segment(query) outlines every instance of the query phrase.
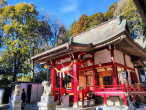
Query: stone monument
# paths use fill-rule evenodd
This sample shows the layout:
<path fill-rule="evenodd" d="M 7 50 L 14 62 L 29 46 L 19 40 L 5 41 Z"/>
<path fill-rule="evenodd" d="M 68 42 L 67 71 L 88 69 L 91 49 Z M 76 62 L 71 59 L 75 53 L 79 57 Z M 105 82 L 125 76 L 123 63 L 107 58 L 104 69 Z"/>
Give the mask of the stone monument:
<path fill-rule="evenodd" d="M 15 85 L 15 88 L 12 96 L 9 110 L 21 110 L 21 104 L 22 102 L 20 93 L 21 87 L 20 85 Z"/>
<path fill-rule="evenodd" d="M 41 97 L 41 102 L 38 102 L 39 110 L 56 110 L 56 102 L 54 102 L 54 97 L 52 93 L 51 86 L 52 85 L 48 86 L 48 82 L 47 81 L 43 81 L 42 84 L 43 87 L 44 85 L 44 91 Z"/>

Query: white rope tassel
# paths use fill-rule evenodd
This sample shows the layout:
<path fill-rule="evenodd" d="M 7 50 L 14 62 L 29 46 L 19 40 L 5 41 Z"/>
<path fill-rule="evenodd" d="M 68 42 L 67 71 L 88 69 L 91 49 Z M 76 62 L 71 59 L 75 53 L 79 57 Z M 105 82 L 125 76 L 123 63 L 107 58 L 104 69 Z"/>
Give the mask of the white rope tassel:
<path fill-rule="evenodd" d="M 65 78 L 65 73 L 63 71 L 63 78 Z"/>
<path fill-rule="evenodd" d="M 57 72 L 57 77 L 58 75 L 58 70 Z"/>
<path fill-rule="evenodd" d="M 60 73 L 60 79 L 61 77 L 61 71 Z"/>

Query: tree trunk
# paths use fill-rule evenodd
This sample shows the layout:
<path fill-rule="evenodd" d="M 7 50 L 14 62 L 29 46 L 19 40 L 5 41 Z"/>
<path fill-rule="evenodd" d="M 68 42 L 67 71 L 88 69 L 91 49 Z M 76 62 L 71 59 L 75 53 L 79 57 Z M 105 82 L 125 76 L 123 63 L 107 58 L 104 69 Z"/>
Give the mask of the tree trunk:
<path fill-rule="evenodd" d="M 20 56 L 21 58 L 20 54 L 20 50 L 18 53 L 15 53 L 14 66 L 14 71 L 13 80 L 11 81 L 15 82 L 16 80 L 16 76 L 18 73 L 19 66 L 20 62 Z M 18 54 L 18 58 L 17 60 L 17 56 Z"/>

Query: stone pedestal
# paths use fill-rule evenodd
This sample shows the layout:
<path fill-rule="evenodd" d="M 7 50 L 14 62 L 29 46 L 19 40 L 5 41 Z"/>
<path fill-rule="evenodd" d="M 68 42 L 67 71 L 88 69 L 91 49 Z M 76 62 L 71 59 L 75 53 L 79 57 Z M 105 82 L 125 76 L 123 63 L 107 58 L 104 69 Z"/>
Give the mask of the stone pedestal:
<path fill-rule="evenodd" d="M 83 101 L 78 101 L 78 107 L 80 108 L 89 107 L 90 101 L 89 100 L 85 100 Z"/>
<path fill-rule="evenodd" d="M 84 107 L 89 107 L 89 100 L 84 100 Z"/>
<path fill-rule="evenodd" d="M 94 99 L 90 99 L 89 106 L 95 106 L 95 100 Z"/>
<path fill-rule="evenodd" d="M 21 102 L 22 104 L 21 96 L 13 96 L 13 100 L 11 101 L 9 110 L 21 110 Z"/>
<path fill-rule="evenodd" d="M 78 106 L 77 102 L 74 102 L 73 107 L 74 108 L 78 108 Z"/>
<path fill-rule="evenodd" d="M 58 103 L 54 102 L 54 96 L 50 95 L 46 96 L 41 96 L 41 102 L 38 102 L 39 110 L 56 110 L 56 106 L 57 104 Z"/>

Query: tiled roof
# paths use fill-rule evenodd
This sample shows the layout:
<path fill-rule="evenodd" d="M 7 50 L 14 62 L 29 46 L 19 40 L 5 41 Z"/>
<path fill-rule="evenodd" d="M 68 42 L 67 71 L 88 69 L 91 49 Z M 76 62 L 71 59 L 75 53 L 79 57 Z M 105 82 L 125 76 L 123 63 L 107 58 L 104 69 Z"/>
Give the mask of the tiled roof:
<path fill-rule="evenodd" d="M 72 40 L 73 38 L 72 42 L 80 44 L 88 44 L 92 43 L 94 45 L 98 45 L 98 44 L 106 41 L 107 40 L 111 39 L 113 36 L 114 34 L 114 37 L 116 33 L 119 34 L 122 29 L 125 29 L 126 24 L 126 20 L 122 20 L 120 24 L 120 21 L 117 19 L 114 20 L 107 23 L 105 23 L 90 29 L 91 30 L 88 30 L 78 35 L 74 36 L 73 36 Z"/>

